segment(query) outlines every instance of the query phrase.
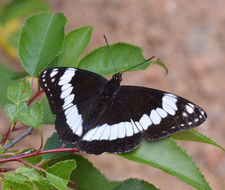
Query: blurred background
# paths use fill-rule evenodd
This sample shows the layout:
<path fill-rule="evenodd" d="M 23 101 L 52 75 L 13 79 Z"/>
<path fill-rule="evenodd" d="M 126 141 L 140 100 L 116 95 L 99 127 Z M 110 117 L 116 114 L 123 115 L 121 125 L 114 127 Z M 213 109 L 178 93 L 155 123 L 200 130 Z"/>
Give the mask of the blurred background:
<path fill-rule="evenodd" d="M 54 12 L 63 12 L 68 19 L 66 27 L 66 33 L 79 27 L 89 25 L 94 27 L 92 38 L 86 52 L 90 51 L 105 44 L 102 34 L 106 34 L 110 43 L 115 43 L 120 41 L 129 43 L 142 47 L 146 58 L 153 56 L 162 60 L 169 70 L 169 74 L 166 77 L 162 68 L 154 64 L 144 71 L 127 72 L 123 76 L 123 84 L 138 85 L 164 90 L 184 97 L 192 101 L 205 109 L 208 115 L 208 120 L 197 129 L 202 133 L 214 140 L 223 147 L 225 146 L 225 132 L 224 128 L 225 122 L 225 48 L 225 1 L 221 0 L 198 0 L 194 1 L 176 0 L 144 0 L 140 1 L 134 0 L 69 0 L 65 1 L 59 0 L 50 0 L 46 1 Z M 93 156 L 84 154 L 106 177 L 112 180 L 123 180 L 127 178 L 134 177 L 146 180 L 162 189 L 187 190 L 193 189 L 181 181 L 157 169 L 126 160 L 118 156 L 110 155 Z M 216 190 L 223 190 L 225 186 L 225 153 L 221 150 L 213 146 L 199 143 L 183 142 L 177 142 L 192 156 L 212 188 Z M 11 21 L 7 21 L 8 25 L 2 25 L 0 28 L 0 62 L 9 66 L 14 69 L 18 70 L 22 69 L 20 65 L 14 50 L 4 42 L 5 37 L 13 27 L 21 27 L 23 21 L 16 24 Z M 32 135 L 21 141 L 15 148 L 37 146 L 38 148 L 40 140 L 38 131 L 34 131 Z M 8 120 L 2 108 L 0 114 L 0 130 L 1 134 L 5 133 L 9 124 Z M 51 135 L 54 130 L 53 126 L 46 126 L 42 129 L 46 139 Z M 15 33 L 11 40 L 12 43 L 16 41 L 18 34 Z M 23 6 L 16 0 L 13 6 Z M 44 6 L 40 10 L 47 10 L 48 8 Z M 13 140 L 15 134 L 9 136 Z M 8 1 L 2 0 L 3 4 Z M 20 15 L 23 15 L 22 8 Z"/>

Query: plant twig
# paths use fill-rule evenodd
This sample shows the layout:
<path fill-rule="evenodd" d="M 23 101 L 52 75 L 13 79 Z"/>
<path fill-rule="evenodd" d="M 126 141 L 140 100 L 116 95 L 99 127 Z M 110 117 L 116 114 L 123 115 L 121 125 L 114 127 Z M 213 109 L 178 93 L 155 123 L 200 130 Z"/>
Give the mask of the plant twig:
<path fill-rule="evenodd" d="M 4 146 L 4 149 L 7 150 L 13 146 L 15 144 L 21 140 L 28 135 L 30 135 L 33 128 L 31 127 L 29 127 L 26 131 L 16 138 Z"/>
<path fill-rule="evenodd" d="M 16 160 L 19 162 L 23 163 L 25 165 L 32 167 L 34 169 L 36 169 L 45 173 L 45 170 L 44 169 L 37 166 L 33 165 L 30 163 L 23 160 Z"/>
<path fill-rule="evenodd" d="M 44 150 L 37 152 L 39 151 L 31 152 L 30 151 L 27 153 L 22 153 L 22 154 L 7 158 L 1 159 L 0 158 L 0 163 L 8 162 L 12 161 L 16 161 L 26 158 L 39 155 L 51 153 L 64 152 L 79 152 L 79 148 L 77 147 L 73 147 L 71 148 L 59 148 L 48 150 Z"/>

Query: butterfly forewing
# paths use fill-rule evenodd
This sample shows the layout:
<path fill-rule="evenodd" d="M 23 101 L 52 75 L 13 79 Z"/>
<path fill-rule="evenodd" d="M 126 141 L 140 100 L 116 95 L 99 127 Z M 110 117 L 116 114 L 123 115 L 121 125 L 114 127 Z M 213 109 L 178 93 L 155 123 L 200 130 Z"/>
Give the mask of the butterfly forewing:
<path fill-rule="evenodd" d="M 45 92 L 49 102 L 50 107 L 53 113 L 56 114 L 56 118 L 55 125 L 59 138 L 64 141 L 74 143 L 79 140 L 83 133 L 83 123 L 88 115 L 89 109 L 93 106 L 95 97 L 98 97 L 100 90 L 104 87 L 102 87 L 107 81 L 106 79 L 94 73 L 87 71 L 79 69 L 71 68 L 54 68 L 52 69 L 48 69 L 42 72 L 39 77 L 39 81 L 40 85 Z"/>
<path fill-rule="evenodd" d="M 142 137 L 148 140 L 154 140 L 164 138 L 174 133 L 196 127 L 206 120 L 206 113 L 200 107 L 185 99 L 169 93 L 158 90 L 143 87 L 131 86 L 118 86 L 118 82 L 114 76 L 109 82 L 99 75 L 88 71 L 74 68 L 56 68 L 52 69 L 48 69 L 42 72 L 39 79 L 41 87 L 43 88 L 49 101 L 52 112 L 57 115 L 55 125 L 59 138 L 64 141 L 72 143 L 77 143 L 80 149 L 89 153 L 98 154 L 105 152 L 113 153 L 115 152 L 120 153 L 127 152 L 137 147 L 140 143 Z"/>

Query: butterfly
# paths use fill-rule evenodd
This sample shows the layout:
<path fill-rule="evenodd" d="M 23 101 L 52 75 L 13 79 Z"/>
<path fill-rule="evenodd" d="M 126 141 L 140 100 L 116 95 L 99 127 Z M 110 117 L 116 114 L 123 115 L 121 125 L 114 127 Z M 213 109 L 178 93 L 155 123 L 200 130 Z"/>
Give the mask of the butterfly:
<path fill-rule="evenodd" d="M 55 126 L 59 139 L 65 142 L 77 144 L 80 150 L 92 154 L 100 154 L 105 152 L 112 153 L 124 153 L 135 149 L 140 143 L 142 138 L 152 141 L 164 138 L 180 131 L 184 131 L 196 127 L 201 124 L 206 120 L 207 116 L 206 112 L 201 108 L 193 103 L 183 98 L 173 94 L 155 89 L 145 87 L 120 85 L 122 78 L 122 73 L 117 73 L 112 76 L 111 80 L 107 80 L 103 77 L 95 73 L 77 68 L 69 68 L 58 67 L 44 70 L 39 77 L 39 82 L 41 87 L 46 93 L 52 113 L 56 115 Z"/>

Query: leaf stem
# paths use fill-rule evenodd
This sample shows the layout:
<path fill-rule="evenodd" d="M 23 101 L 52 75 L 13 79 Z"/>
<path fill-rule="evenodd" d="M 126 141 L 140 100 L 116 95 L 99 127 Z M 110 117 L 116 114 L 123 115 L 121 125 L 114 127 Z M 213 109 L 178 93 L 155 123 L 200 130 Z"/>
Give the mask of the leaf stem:
<path fill-rule="evenodd" d="M 29 100 L 28 100 L 27 104 L 28 106 L 39 96 L 45 91 L 41 90 L 39 91 Z"/>
<path fill-rule="evenodd" d="M 37 152 L 39 151 L 31 152 L 30 151 L 27 153 L 22 153 L 21 155 L 17 155 L 12 157 L 1 159 L 0 158 L 0 163 L 15 161 L 16 161 L 26 158 L 39 155 L 51 153 L 62 152 L 79 152 L 79 149 L 77 147 L 73 147 L 71 148 L 59 148 L 48 150 L 44 150 Z"/>

